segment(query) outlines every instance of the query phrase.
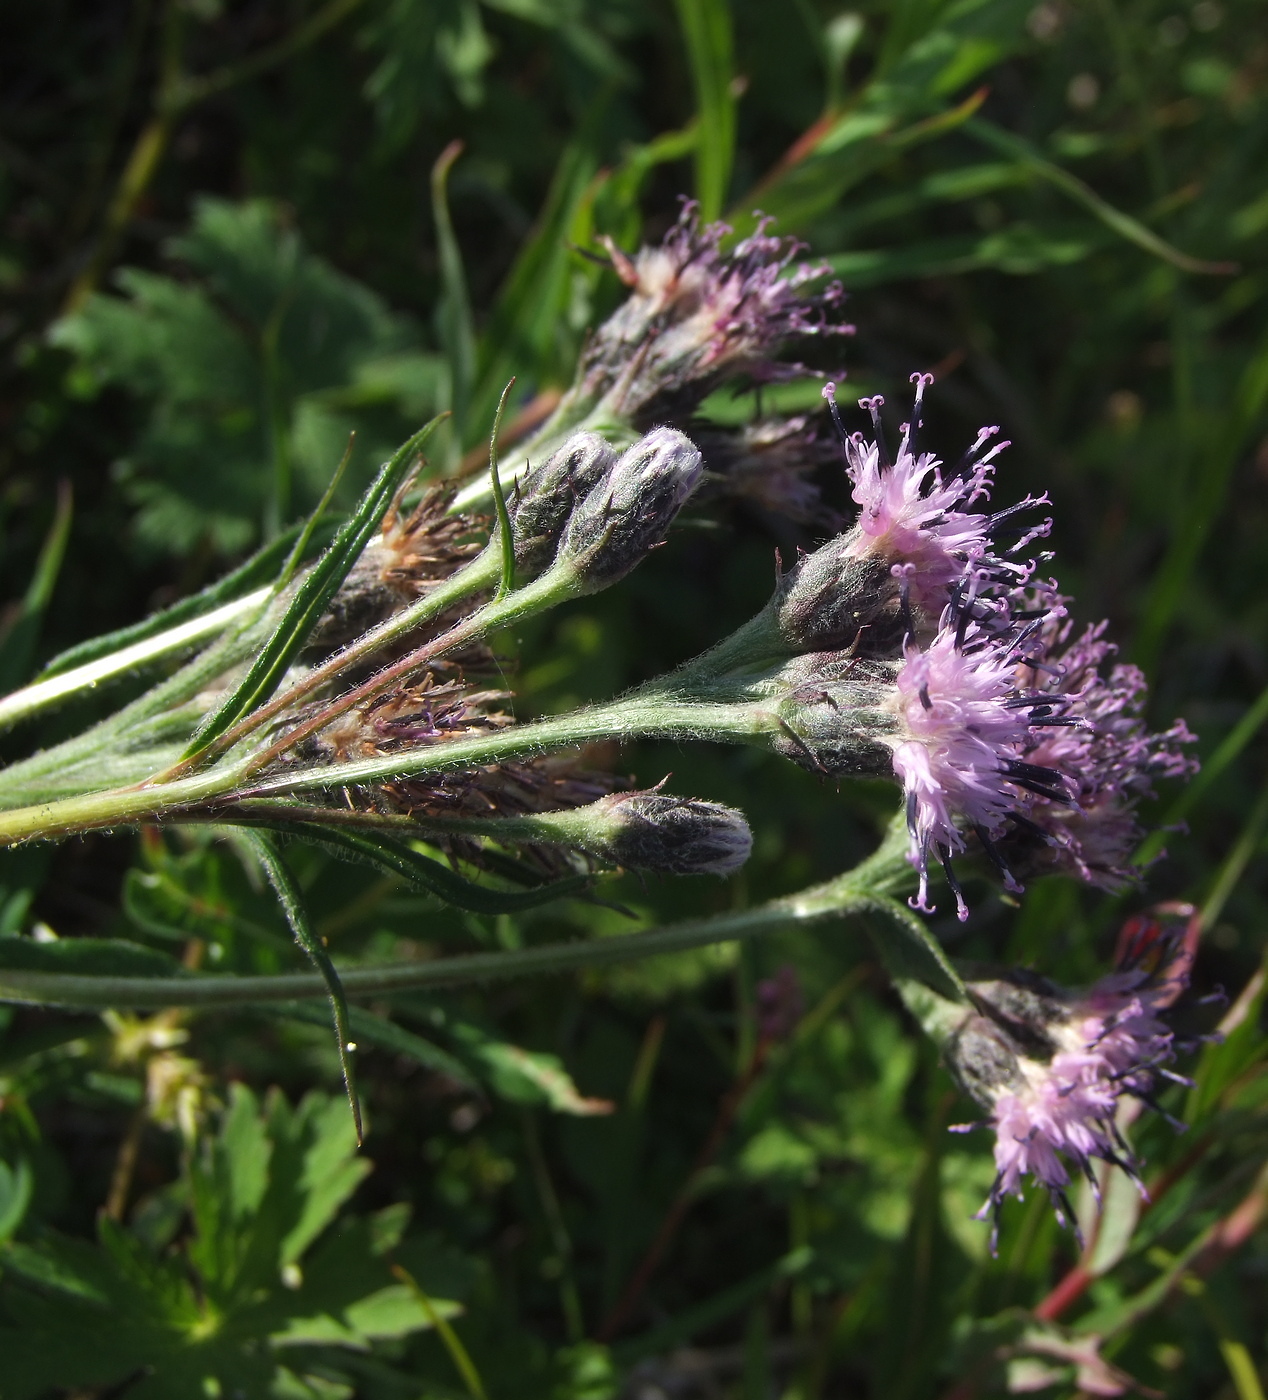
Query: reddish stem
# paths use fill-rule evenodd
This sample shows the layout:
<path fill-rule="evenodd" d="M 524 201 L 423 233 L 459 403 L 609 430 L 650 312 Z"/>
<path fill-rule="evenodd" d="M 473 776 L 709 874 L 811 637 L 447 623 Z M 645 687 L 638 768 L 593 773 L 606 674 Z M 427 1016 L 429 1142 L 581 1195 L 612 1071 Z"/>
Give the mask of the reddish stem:
<path fill-rule="evenodd" d="M 710 1132 L 699 1152 L 690 1172 L 623 1293 L 599 1329 L 597 1340 L 607 1342 L 620 1331 L 629 1319 L 693 1203 L 695 1187 L 701 1175 L 712 1162 L 722 1147 L 745 1096 L 763 1069 L 771 1043 L 763 1037 L 758 1043 L 747 1069 L 733 1084 L 721 1101 Z"/>

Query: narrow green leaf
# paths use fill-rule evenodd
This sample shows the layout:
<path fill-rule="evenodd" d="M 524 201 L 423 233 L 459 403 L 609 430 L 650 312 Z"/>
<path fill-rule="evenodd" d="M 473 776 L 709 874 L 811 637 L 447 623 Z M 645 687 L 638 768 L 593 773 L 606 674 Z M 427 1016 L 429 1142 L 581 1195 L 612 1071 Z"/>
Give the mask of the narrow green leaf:
<path fill-rule="evenodd" d="M 0 1244 L 6 1243 L 12 1236 L 24 1218 L 33 1193 L 34 1179 L 29 1162 L 24 1158 L 20 1158 L 14 1167 L 0 1160 Z"/>
<path fill-rule="evenodd" d="M 1182 794 L 1168 809 L 1160 829 L 1149 836 L 1133 859 L 1136 864 L 1147 865 L 1161 850 L 1166 840 L 1167 830 L 1173 828 L 1184 819 L 1205 792 L 1241 753 L 1268 720 L 1268 688 L 1264 689 L 1254 703 L 1225 738 L 1210 758 L 1204 760 L 1200 771 L 1189 783 Z"/>
<path fill-rule="evenodd" d="M 429 1070 L 441 1074 L 469 1088 L 478 1088 L 478 1082 L 461 1061 L 425 1038 L 361 1007 L 349 1006 L 347 1014 L 348 1027 L 358 1043 L 364 1042 L 409 1057 Z M 320 1007 L 301 1001 L 280 1002 L 266 1009 L 294 1020 L 325 1026 L 329 1023 L 328 1015 Z"/>
<path fill-rule="evenodd" d="M 943 108 L 904 127 L 899 122 L 910 114 L 900 96 L 882 87 L 850 111 L 812 127 L 791 154 L 737 204 L 727 218 L 741 232 L 752 225 L 752 210 L 758 206 L 776 219 L 782 232 L 798 232 L 839 203 L 845 193 L 908 149 L 940 137 L 960 127 L 980 108 L 986 94 L 981 88 L 953 107 Z M 924 96 L 917 109 L 928 109 L 928 99 Z"/>
<path fill-rule="evenodd" d="M 338 1055 L 359 1146 L 363 1138 L 362 1121 L 350 1056 L 356 1049 L 349 1037 L 347 1000 L 337 972 L 320 938 L 311 927 L 298 885 L 288 867 L 267 836 L 259 832 L 247 832 L 247 837 L 277 895 L 296 941 L 308 956 L 325 984 L 333 1017 Z"/>
<path fill-rule="evenodd" d="M 332 501 L 350 462 L 355 444 L 356 434 L 354 430 L 349 436 L 346 448 L 320 500 L 301 530 L 293 548 L 279 574 L 274 588 L 279 591 L 288 584 L 306 553 L 313 536 Z"/>
<path fill-rule="evenodd" d="M 815 1260 L 814 1250 L 807 1245 L 793 1250 L 775 1263 L 715 1295 L 680 1312 L 677 1316 L 646 1333 L 614 1347 L 615 1357 L 624 1368 L 645 1357 L 668 1353 L 701 1332 L 716 1325 L 765 1295 L 779 1283 L 804 1273 Z"/>
<path fill-rule="evenodd" d="M 178 977 L 186 973 L 179 962 L 167 954 L 130 941 L 110 938 L 70 938 L 41 943 L 26 937 L 11 936 L 0 938 L 0 969 L 60 973 L 83 977 Z"/>
<path fill-rule="evenodd" d="M 598 146 L 609 97 L 605 92 L 595 101 L 577 133 L 562 154 L 535 229 L 521 249 L 501 291 L 482 338 L 478 381 L 468 416 L 467 438 L 474 436 L 473 426 L 488 420 L 506 381 L 513 373 L 531 378 L 535 382 L 567 382 L 575 362 L 575 340 L 566 334 L 568 306 L 572 290 L 570 242 L 585 244 L 586 237 L 576 237 L 579 213 L 593 193 L 592 187 L 600 164 Z"/>
<path fill-rule="evenodd" d="M 1154 671 L 1164 639 L 1210 533 L 1224 505 L 1234 470 L 1268 403 L 1268 336 L 1260 341 L 1241 376 L 1231 408 L 1225 417 L 1224 428 L 1213 444 L 1203 441 L 1200 446 L 1200 472 L 1193 498 L 1186 500 L 1165 558 L 1156 573 L 1148 610 L 1133 650 L 1137 661 L 1148 674 Z"/>
<path fill-rule="evenodd" d="M 983 236 L 962 235 L 914 242 L 892 248 L 852 251 L 835 255 L 827 260 L 835 273 L 854 288 L 877 285 L 896 280 L 951 276 L 993 268 L 1011 275 L 1032 275 L 1049 267 L 1066 266 L 1083 260 L 1103 242 L 1085 228 L 1036 228 L 1021 221 Z"/>
<path fill-rule="evenodd" d="M 732 89 L 734 59 L 730 13 L 727 0 L 676 0 L 676 9 L 686 43 L 697 104 L 699 132 L 696 154 L 696 194 L 704 220 L 718 219 L 725 204 L 734 157 L 736 132 L 735 98 Z"/>
<path fill-rule="evenodd" d="M 334 540 L 296 590 L 294 598 L 245 677 L 208 720 L 186 752 L 185 758 L 194 756 L 252 710 L 269 699 L 294 657 L 298 654 L 331 599 L 379 525 L 399 489 L 413 467 L 416 456 L 444 416 L 440 414 L 406 442 L 384 466 Z"/>
<path fill-rule="evenodd" d="M 460 876 L 440 862 L 416 852 L 405 843 L 377 834 L 364 833 L 309 823 L 266 822 L 260 824 L 273 832 L 322 847 L 338 857 L 372 866 L 383 873 L 399 877 L 455 907 L 486 915 L 512 914 L 582 892 L 591 882 L 588 876 L 570 877 L 523 891 L 504 891 L 492 889 Z"/>
<path fill-rule="evenodd" d="M 501 1039 L 478 1024 L 446 1014 L 444 1026 L 465 1053 L 478 1063 L 493 1090 L 501 1097 L 513 1103 L 545 1106 L 556 1112 L 577 1116 L 602 1116 L 614 1111 L 611 1101 L 582 1095 L 558 1057 L 547 1053 L 530 1051 Z"/>
<path fill-rule="evenodd" d="M 503 390 L 495 413 L 489 448 L 489 468 L 498 526 L 502 569 L 501 578 L 493 600 L 498 603 L 515 589 L 515 554 L 514 539 L 503 485 L 499 474 L 497 444 L 506 402 L 515 381 L 513 376 Z"/>
<path fill-rule="evenodd" d="M 463 1344 L 440 1310 L 412 1276 L 399 1264 L 392 1264 L 392 1272 L 410 1291 L 420 1304 L 439 1336 L 473 1400 L 488 1400 L 479 1372 Z"/>

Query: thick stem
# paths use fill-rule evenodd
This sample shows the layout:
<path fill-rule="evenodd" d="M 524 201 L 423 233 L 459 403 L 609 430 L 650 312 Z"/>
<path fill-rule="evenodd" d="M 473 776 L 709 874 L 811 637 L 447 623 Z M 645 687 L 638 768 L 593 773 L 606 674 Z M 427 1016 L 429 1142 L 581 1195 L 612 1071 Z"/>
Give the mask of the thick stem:
<path fill-rule="evenodd" d="M 0 814 L 0 847 L 38 839 L 51 839 L 98 828 L 128 825 L 176 814 L 183 806 L 206 802 L 231 792 L 240 777 L 238 768 L 215 770 L 195 777 L 160 785 L 111 790 L 18 808 Z"/>

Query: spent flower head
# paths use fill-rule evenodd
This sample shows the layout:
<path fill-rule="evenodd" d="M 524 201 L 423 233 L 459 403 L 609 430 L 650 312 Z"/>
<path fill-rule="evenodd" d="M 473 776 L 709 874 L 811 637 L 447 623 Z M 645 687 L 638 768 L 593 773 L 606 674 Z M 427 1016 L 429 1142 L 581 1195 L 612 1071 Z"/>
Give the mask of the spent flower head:
<path fill-rule="evenodd" d="M 403 500 L 413 484 L 412 480 L 401 489 L 374 537 L 369 541 L 330 603 L 307 645 L 308 656 L 331 652 L 365 632 L 451 576 L 479 553 L 488 522 L 483 516 L 450 512 L 453 492 L 445 487 L 427 487 L 412 510 L 404 511 Z"/>
<path fill-rule="evenodd" d="M 644 247 L 631 257 L 607 240 L 612 264 L 631 292 L 624 304 L 598 329 L 585 349 L 571 398 L 614 419 L 643 426 L 653 419 L 686 415 L 723 380 L 744 376 L 760 382 L 796 374 L 800 367 L 776 362 L 790 340 L 825 334 L 849 334 L 853 329 L 834 320 L 844 294 L 825 266 L 797 262 L 801 244 L 768 234 L 769 219 L 759 219 L 755 232 L 727 247 L 732 230 L 723 223 L 700 224 L 697 205 L 686 201 L 680 217 L 659 245 Z"/>
<path fill-rule="evenodd" d="M 1137 815 L 1137 804 L 1152 797 L 1157 778 L 1185 779 L 1197 771 L 1198 762 L 1183 750 L 1196 739 L 1181 719 L 1162 732 L 1150 732 L 1143 717 L 1149 687 L 1143 673 L 1133 665 L 1110 664 L 1117 648 L 1105 638 L 1106 622 L 1089 627 L 1071 643 L 1072 623 L 1066 618 L 1052 617 L 1019 669 L 1019 679 L 1032 684 L 1080 722 L 1077 726 L 1036 734 L 1026 756 L 1028 762 L 1062 772 L 1071 800 L 1055 804 L 1032 793 L 1008 840 L 1010 858 L 1037 871 L 1062 870 L 1107 890 L 1118 891 L 1140 878 L 1132 858 L 1145 833 Z"/>
<path fill-rule="evenodd" d="M 982 1214 L 996 1213 L 1005 1196 L 1021 1196 L 1027 1176 L 1048 1190 L 1062 1219 L 1074 1220 L 1066 1191 L 1073 1170 L 1083 1174 L 1099 1200 L 1099 1184 L 1092 1165 L 1097 1158 L 1123 1168 L 1144 1194 L 1138 1163 L 1121 1129 L 1119 1110 L 1125 1099 L 1135 1099 L 1156 1109 L 1155 1093 L 1160 1079 L 1189 1082 L 1167 1068 L 1177 1046 L 1164 1014 L 1187 984 L 1192 951 L 1185 940 L 1159 924 L 1155 940 L 1134 943 L 1117 969 L 1082 991 L 1068 991 L 1031 972 L 1017 970 L 996 978 L 971 982 L 968 988 L 978 1008 L 947 1047 L 949 1064 L 967 1091 L 988 1111 L 995 1134 L 996 1179 Z"/>

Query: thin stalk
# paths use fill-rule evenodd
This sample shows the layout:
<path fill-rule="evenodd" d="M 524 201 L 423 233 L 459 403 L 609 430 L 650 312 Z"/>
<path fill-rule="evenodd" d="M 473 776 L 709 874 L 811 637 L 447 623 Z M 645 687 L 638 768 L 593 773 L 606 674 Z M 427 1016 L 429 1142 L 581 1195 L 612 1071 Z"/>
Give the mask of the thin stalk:
<path fill-rule="evenodd" d="M 500 762 L 538 752 L 581 745 L 597 739 L 625 739 L 654 734 L 750 743 L 778 728 L 778 720 L 757 704 L 702 702 L 648 689 L 608 705 L 528 724 L 370 760 L 282 772 L 262 780 L 248 782 L 260 756 L 221 766 L 191 777 L 154 779 L 136 787 L 100 791 L 0 812 L 0 846 L 150 820 L 180 819 L 184 808 L 199 807 L 195 820 L 214 812 L 217 801 L 345 787 Z"/>
<path fill-rule="evenodd" d="M 187 703 L 228 670 L 244 661 L 268 632 L 270 609 L 264 609 L 255 618 L 248 617 L 168 678 L 114 714 L 78 735 L 0 771 L 0 794 L 11 782 L 25 788 L 44 774 L 58 774 L 72 764 L 119 747 L 139 748 L 154 727 L 163 733 L 173 708 Z M 108 779 L 93 786 L 109 786 Z"/>
<path fill-rule="evenodd" d="M 338 970 L 342 986 L 349 997 L 379 996 L 431 988 L 460 986 L 532 975 L 558 975 L 713 945 L 759 938 L 788 928 L 868 912 L 891 918 L 898 907 L 884 892 L 910 877 L 910 870 L 888 840 L 874 856 L 852 871 L 823 884 L 758 907 L 622 936 L 465 955 L 437 960 Z M 327 983 L 316 973 L 297 973 L 246 977 L 190 975 L 170 978 L 110 977 L 0 969 L 0 1001 L 82 1008 L 122 1007 L 143 1008 L 178 1006 L 213 1007 L 327 996 Z"/>
<path fill-rule="evenodd" d="M 761 736 L 779 731 L 777 717 L 757 705 L 740 703 L 711 703 L 679 698 L 667 693 L 638 692 L 618 702 L 462 740 L 455 740 L 373 759 L 282 772 L 241 787 L 237 797 L 261 797 L 382 782 L 505 761 L 555 749 L 580 746 L 598 740 L 626 740 L 653 735 L 738 742 L 758 742 Z"/>

